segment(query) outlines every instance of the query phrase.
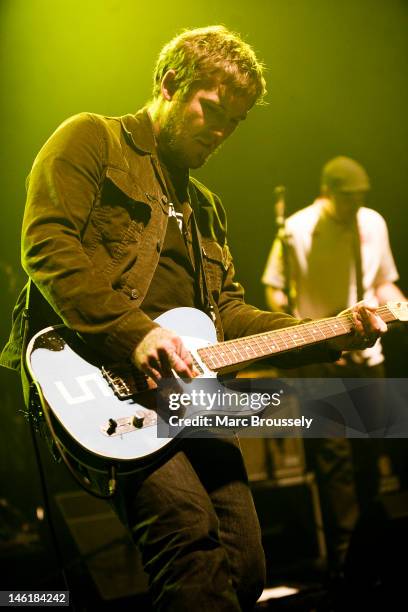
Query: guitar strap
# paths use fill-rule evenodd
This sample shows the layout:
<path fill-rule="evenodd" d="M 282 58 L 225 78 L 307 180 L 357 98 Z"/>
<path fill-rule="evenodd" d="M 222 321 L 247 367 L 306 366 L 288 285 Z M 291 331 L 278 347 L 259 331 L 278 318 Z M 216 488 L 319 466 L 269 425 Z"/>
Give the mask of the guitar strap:
<path fill-rule="evenodd" d="M 361 244 L 359 230 L 358 226 L 357 213 L 354 218 L 353 227 L 353 247 L 355 267 L 356 286 L 357 296 L 357 301 L 362 301 L 364 297 L 363 280 L 362 266 L 361 249 Z"/>
<path fill-rule="evenodd" d="M 194 257 L 197 269 L 201 283 L 199 283 L 201 294 L 201 301 L 205 312 L 210 316 L 215 324 L 216 319 L 215 310 L 211 298 L 210 292 L 208 288 L 208 282 L 203 257 L 204 249 L 202 245 L 201 236 L 196 219 L 196 213 L 199 209 L 199 203 L 195 188 L 194 186 L 190 184 L 188 190 L 191 203 L 192 212 L 190 217 L 191 221 L 192 241 L 193 245 Z"/>

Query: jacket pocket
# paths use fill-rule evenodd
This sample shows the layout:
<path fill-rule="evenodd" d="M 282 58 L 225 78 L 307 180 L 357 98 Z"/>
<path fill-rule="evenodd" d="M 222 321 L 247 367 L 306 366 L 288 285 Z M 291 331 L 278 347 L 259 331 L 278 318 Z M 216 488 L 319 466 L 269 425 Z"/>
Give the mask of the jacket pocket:
<path fill-rule="evenodd" d="M 209 291 L 213 294 L 214 299 L 218 301 L 224 278 L 229 266 L 231 259 L 228 247 L 226 245 L 223 247 L 214 240 L 203 238 L 202 241 L 202 247 L 203 259 Z"/>
<path fill-rule="evenodd" d="M 136 262 L 144 244 L 146 235 L 145 230 L 147 226 L 157 222 L 163 214 L 162 205 L 157 194 L 143 189 L 144 183 L 139 185 L 134 177 L 121 170 L 109 167 L 101 185 L 99 197 L 92 212 L 84 241 L 88 254 L 92 259 L 97 269 L 107 276 L 112 285 L 116 288 L 123 287 L 126 279 Z"/>
<path fill-rule="evenodd" d="M 95 217 L 94 222 L 103 243 L 108 252 L 114 257 L 117 250 L 120 245 L 137 243 L 141 235 L 151 216 L 151 203 L 147 196 L 138 190 L 133 190 L 133 196 L 138 196 L 137 200 L 128 196 L 117 184 L 108 179 L 105 182 L 102 189 L 99 205 L 95 211 Z"/>
<path fill-rule="evenodd" d="M 228 268 L 232 259 L 230 253 L 228 246 L 225 244 L 222 248 L 219 243 L 214 240 L 206 238 L 202 238 L 202 245 L 203 255 L 205 259 L 209 262 L 218 263 L 226 272 Z"/>

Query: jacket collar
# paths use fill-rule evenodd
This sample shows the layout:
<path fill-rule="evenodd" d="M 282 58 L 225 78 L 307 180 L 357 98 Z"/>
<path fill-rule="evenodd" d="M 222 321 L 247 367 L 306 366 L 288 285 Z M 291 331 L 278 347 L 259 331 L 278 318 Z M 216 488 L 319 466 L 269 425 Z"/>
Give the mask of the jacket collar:
<path fill-rule="evenodd" d="M 120 121 L 123 129 L 135 148 L 144 153 L 157 156 L 157 152 L 155 139 L 152 122 L 146 107 L 144 107 L 135 114 L 134 115 L 130 114 L 120 117 Z"/>

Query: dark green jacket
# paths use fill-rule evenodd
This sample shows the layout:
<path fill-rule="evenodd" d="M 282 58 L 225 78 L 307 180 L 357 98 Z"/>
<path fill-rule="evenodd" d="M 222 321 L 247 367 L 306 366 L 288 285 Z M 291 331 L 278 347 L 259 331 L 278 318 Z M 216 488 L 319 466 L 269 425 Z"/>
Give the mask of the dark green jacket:
<path fill-rule="evenodd" d="M 30 336 L 43 327 L 62 322 L 79 333 L 91 346 L 113 359 L 127 359 L 140 341 L 156 324 L 139 309 L 156 269 L 166 232 L 169 210 L 166 187 L 157 155 L 151 123 L 147 111 L 143 110 L 134 115 L 112 118 L 86 113 L 77 115 L 64 122 L 48 140 L 36 158 L 28 182 L 28 195 L 23 224 L 22 253 L 23 267 L 33 282 L 30 298 Z M 245 303 L 243 288 L 234 279 L 234 267 L 226 239 L 226 218 L 220 199 L 191 177 L 189 190 L 199 204 L 198 225 L 202 237 L 203 257 L 210 296 L 215 310 L 218 339 L 228 339 L 295 324 L 297 320 L 285 315 L 261 311 Z M 27 287 L 20 296 L 13 315 L 13 327 L 10 339 L 1 356 L 1 364 L 18 370 L 22 350 L 23 318 Z M 323 346 L 308 353 L 307 361 L 331 359 Z"/>

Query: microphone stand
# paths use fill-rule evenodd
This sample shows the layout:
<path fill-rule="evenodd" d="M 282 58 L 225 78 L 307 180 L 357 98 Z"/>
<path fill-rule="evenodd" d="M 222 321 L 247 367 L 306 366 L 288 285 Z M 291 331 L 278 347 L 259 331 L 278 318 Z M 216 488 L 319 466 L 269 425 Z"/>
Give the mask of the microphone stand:
<path fill-rule="evenodd" d="M 285 198 L 286 188 L 283 186 L 277 186 L 274 190 L 275 221 L 277 229 L 277 239 L 281 242 L 282 254 L 283 270 L 284 284 L 283 291 L 287 298 L 287 305 L 284 312 L 293 315 L 295 307 L 294 297 L 293 293 L 291 279 L 292 281 L 290 257 L 290 234 L 287 232 L 285 220 Z"/>

